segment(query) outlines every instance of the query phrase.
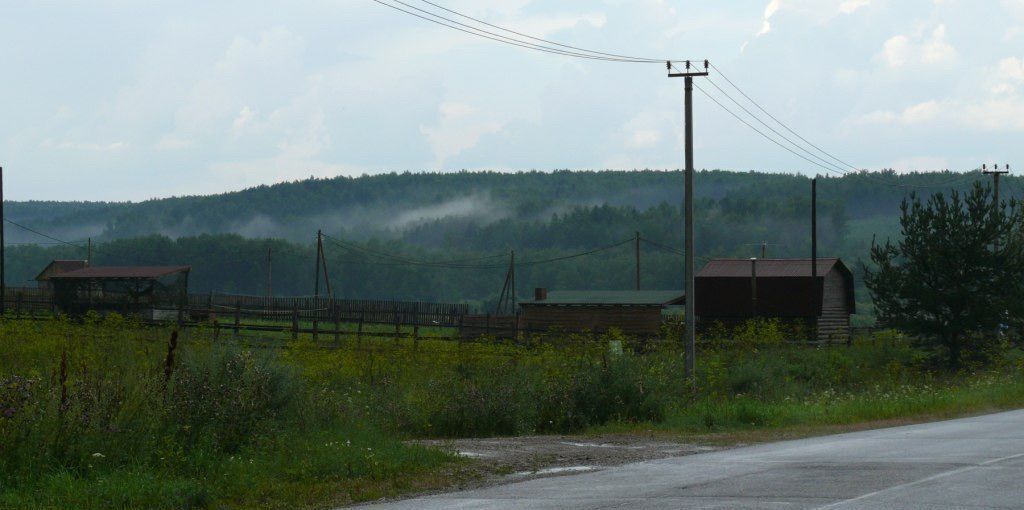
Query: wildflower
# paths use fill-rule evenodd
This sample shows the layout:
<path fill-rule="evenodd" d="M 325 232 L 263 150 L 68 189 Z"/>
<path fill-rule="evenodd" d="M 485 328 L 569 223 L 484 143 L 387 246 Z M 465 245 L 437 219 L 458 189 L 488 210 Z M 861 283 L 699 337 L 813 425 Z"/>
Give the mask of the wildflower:
<path fill-rule="evenodd" d="M 105 458 L 105 455 L 101 454 L 103 453 L 96 452 L 92 454 L 93 459 L 94 458 Z"/>

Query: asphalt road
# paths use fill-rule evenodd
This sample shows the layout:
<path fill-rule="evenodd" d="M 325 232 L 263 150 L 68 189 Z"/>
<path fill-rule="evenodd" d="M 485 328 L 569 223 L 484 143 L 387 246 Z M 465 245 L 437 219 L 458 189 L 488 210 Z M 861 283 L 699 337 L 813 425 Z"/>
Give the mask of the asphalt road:
<path fill-rule="evenodd" d="M 583 474 L 544 478 L 479 489 L 368 506 L 383 509 L 643 509 L 647 508 L 810 509 L 883 509 L 1024 508 L 1024 410 L 955 420 L 775 443 L 626 465 Z"/>

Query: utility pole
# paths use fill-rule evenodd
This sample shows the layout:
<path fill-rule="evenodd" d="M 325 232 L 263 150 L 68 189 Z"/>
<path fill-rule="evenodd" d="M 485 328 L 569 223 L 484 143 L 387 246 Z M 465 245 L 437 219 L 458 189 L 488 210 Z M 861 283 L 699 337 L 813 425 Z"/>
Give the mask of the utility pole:
<path fill-rule="evenodd" d="M 314 290 L 314 297 L 319 298 L 320 271 L 321 271 L 322 242 L 322 230 L 318 230 L 317 235 L 316 260 L 316 266 Z"/>
<path fill-rule="evenodd" d="M 812 340 L 817 338 L 816 329 L 817 331 L 818 312 L 820 301 L 818 294 L 817 269 L 817 238 L 816 191 L 816 177 L 811 179 L 811 285 L 811 305 L 812 323 L 811 328 Z"/>
<path fill-rule="evenodd" d="M 513 316 L 517 315 L 516 280 L 515 251 L 511 250 L 510 266 L 511 276 L 510 289 L 511 295 L 510 299 L 512 308 L 512 314 Z"/>
<path fill-rule="evenodd" d="M 994 201 L 998 210 L 1000 203 L 1000 179 L 1001 175 L 1009 174 L 1009 165 L 1005 165 L 1005 170 L 999 170 L 999 165 L 995 163 L 993 171 L 988 170 L 987 165 L 983 164 L 983 175 L 990 175 L 993 177 L 994 193 Z"/>
<path fill-rule="evenodd" d="M 641 240 L 639 231 L 637 231 L 635 237 L 635 267 L 636 271 L 635 280 L 636 280 L 635 285 L 637 291 L 641 290 L 641 286 L 640 251 L 640 246 Z"/>
<path fill-rule="evenodd" d="M 4 211 L 3 188 L 3 168 L 0 166 L 0 318 L 5 312 L 6 287 L 5 262 L 5 243 L 4 234 L 5 220 Z"/>
<path fill-rule="evenodd" d="M 273 295 L 272 290 L 272 247 L 268 247 L 267 254 L 267 273 L 266 288 L 266 292 L 268 299 L 272 299 Z"/>
<path fill-rule="evenodd" d="M 766 241 L 762 241 L 761 246 L 761 256 L 762 260 L 767 258 L 766 253 L 767 255 L 767 245 Z"/>
<path fill-rule="evenodd" d="M 691 61 L 685 61 L 685 72 L 672 73 L 673 67 L 671 61 L 666 62 L 669 78 L 683 77 L 685 86 L 684 102 L 685 134 L 685 180 L 684 203 L 685 237 L 685 331 L 684 337 L 685 349 L 685 377 L 692 381 L 695 373 L 695 336 L 696 324 L 695 301 L 694 246 L 693 191 L 693 176 L 694 172 L 693 155 L 693 125 L 692 106 L 693 76 L 708 76 L 709 61 L 704 60 L 704 71 L 691 70 Z"/>
<path fill-rule="evenodd" d="M 1005 170 L 999 170 L 999 165 L 995 163 L 993 171 L 988 170 L 987 165 L 983 164 L 982 169 L 984 175 L 990 175 L 993 177 L 994 199 L 994 207 L 997 212 L 1002 211 L 1000 200 L 1000 179 L 1001 175 L 1009 174 L 1009 166 L 1007 163 Z M 999 240 L 997 236 L 994 243 L 995 251 L 998 252 L 999 248 Z"/>

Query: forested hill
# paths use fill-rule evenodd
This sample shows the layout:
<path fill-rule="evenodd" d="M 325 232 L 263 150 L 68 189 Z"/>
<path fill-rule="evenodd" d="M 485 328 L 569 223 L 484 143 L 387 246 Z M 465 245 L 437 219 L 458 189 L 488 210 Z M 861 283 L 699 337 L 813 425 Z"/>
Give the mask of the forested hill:
<path fill-rule="evenodd" d="M 644 243 L 643 277 L 650 288 L 679 288 L 682 277 L 676 251 L 682 247 L 682 173 L 659 171 L 555 172 L 513 173 L 476 172 L 390 174 L 353 178 L 313 179 L 209 196 L 168 198 L 135 203 L 8 202 L 6 215 L 17 223 L 76 244 L 91 236 L 97 245 L 96 264 L 188 263 L 194 266 L 193 289 L 260 294 L 265 288 L 266 247 L 275 244 L 274 293 L 301 294 L 311 291 L 313 240 L 318 228 L 332 237 L 327 246 L 329 260 L 336 266 L 339 292 L 349 296 L 461 300 L 489 299 L 500 290 L 504 270 L 407 265 L 394 258 L 387 264 L 375 259 L 385 252 L 419 260 L 448 260 L 501 255 L 514 248 L 523 262 L 557 257 L 622 241 L 637 233 L 664 246 Z M 696 176 L 698 256 L 758 256 L 761 242 L 768 242 L 768 256 L 808 256 L 810 180 L 802 175 L 703 171 Z M 908 192 L 929 193 L 967 187 L 984 177 L 977 173 L 897 174 L 885 171 L 818 179 L 820 254 L 842 256 L 852 266 L 866 256 L 872 235 L 894 236 L 899 203 Z M 556 263 L 525 266 L 520 269 L 520 293 L 533 286 L 607 288 L 632 287 L 632 246 L 625 245 L 596 255 Z M 8 224 L 8 283 L 25 284 L 51 257 L 82 257 L 81 250 L 67 246 L 19 244 L 54 242 Z M 1015 196 L 1020 184 L 1012 177 L 1004 180 L 1004 196 Z M 335 244 L 334 239 L 372 249 L 367 251 Z"/>

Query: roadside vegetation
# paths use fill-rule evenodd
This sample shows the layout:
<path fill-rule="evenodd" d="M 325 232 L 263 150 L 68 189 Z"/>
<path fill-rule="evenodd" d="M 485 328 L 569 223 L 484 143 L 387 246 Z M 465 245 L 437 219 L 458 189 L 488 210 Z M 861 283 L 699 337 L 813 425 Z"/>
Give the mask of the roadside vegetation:
<path fill-rule="evenodd" d="M 112 315 L 83 322 L 10 320 L 0 322 L 0 502 L 0 508 L 322 508 L 449 485 L 475 475 L 471 461 L 405 442 L 409 439 L 656 429 L 683 438 L 707 440 L 721 434 L 980 412 L 1024 405 L 1024 357 L 1019 347 L 1000 339 L 999 348 L 964 356 L 961 368 L 953 372 L 933 350 L 890 331 L 859 338 L 850 347 L 792 345 L 777 323 L 759 320 L 726 337 L 703 337 L 698 372 L 692 386 L 683 380 L 683 354 L 674 340 L 639 343 L 612 333 L 602 337 L 561 335 L 541 343 L 457 342 L 405 338 L 313 343 L 310 338 L 258 342 L 195 329 L 172 338 L 172 330 L 145 327 Z"/>

